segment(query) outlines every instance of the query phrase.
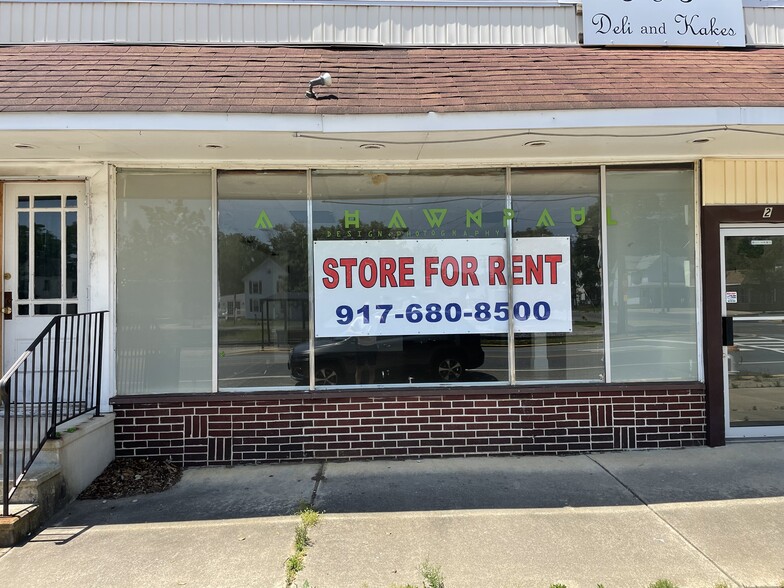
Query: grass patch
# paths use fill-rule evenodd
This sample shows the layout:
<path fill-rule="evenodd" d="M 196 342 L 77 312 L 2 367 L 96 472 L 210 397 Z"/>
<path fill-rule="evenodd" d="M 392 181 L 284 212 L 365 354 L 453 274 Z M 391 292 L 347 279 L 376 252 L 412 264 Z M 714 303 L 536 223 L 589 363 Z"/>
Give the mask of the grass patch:
<path fill-rule="evenodd" d="M 650 584 L 648 588 L 678 588 L 678 586 L 669 580 L 665 579 L 660 579 Z"/>

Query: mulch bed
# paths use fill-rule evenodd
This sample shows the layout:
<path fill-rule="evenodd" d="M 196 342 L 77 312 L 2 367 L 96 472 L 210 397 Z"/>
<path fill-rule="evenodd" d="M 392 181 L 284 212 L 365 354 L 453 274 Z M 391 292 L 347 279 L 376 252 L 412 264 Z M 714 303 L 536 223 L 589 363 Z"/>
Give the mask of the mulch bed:
<path fill-rule="evenodd" d="M 160 492 L 168 489 L 178 482 L 182 476 L 182 468 L 178 465 L 168 461 L 136 458 L 117 458 L 78 496 L 78 499 L 111 499 Z"/>

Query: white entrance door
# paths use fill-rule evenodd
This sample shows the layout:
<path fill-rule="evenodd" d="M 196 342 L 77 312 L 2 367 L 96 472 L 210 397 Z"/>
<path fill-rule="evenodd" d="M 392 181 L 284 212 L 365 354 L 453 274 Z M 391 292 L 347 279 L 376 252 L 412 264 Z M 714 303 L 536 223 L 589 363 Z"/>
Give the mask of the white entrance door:
<path fill-rule="evenodd" d="M 85 251 L 86 220 L 85 185 L 77 182 L 33 182 L 29 183 L 8 183 L 4 185 L 3 208 L 3 371 L 7 370 L 47 325 L 54 316 L 60 314 L 75 314 L 81 311 L 86 298 Z"/>
<path fill-rule="evenodd" d="M 740 227 L 722 227 L 721 236 L 723 275 L 723 314 L 725 322 L 731 322 L 732 340 L 724 347 L 725 367 L 726 438 L 784 436 L 784 229 L 779 226 L 752 225 Z"/>

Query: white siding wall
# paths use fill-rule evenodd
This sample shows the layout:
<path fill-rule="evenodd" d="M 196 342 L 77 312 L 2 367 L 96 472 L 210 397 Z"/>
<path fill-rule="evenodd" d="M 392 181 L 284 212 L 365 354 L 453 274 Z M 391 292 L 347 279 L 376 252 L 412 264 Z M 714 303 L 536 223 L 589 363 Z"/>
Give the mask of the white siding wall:
<path fill-rule="evenodd" d="M 399 46 L 573 45 L 578 43 L 579 21 L 574 5 L 548 6 L 504 5 L 471 6 L 463 5 L 383 5 L 283 3 L 237 4 L 194 2 L 0 2 L 0 44 L 74 42 L 283 44 L 365 44 Z"/>
<path fill-rule="evenodd" d="M 372 0 L 365 5 L 354 1 L 256 3 L 226 2 L 219 0 L 170 0 L 166 2 L 104 1 L 81 2 L 0 0 L 0 44 L 84 42 L 155 43 L 296 44 L 337 44 L 399 46 L 471 46 L 578 45 L 581 26 L 578 2 L 552 2 L 509 3 L 480 0 L 470 3 L 383 2 Z M 764 46 L 784 46 L 784 3 L 770 0 L 745 0 L 748 44 Z"/>

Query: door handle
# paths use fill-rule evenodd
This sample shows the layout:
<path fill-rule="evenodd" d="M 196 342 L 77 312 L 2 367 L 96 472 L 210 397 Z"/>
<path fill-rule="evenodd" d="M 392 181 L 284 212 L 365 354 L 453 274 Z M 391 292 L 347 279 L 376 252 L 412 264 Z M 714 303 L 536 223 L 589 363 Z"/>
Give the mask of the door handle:
<path fill-rule="evenodd" d="M 13 301 L 12 292 L 5 290 L 3 300 L 3 306 L 2 311 L 4 320 L 12 320 L 13 305 Z"/>
<path fill-rule="evenodd" d="M 734 345 L 734 328 L 733 317 L 722 317 L 722 346 L 730 346 Z"/>

